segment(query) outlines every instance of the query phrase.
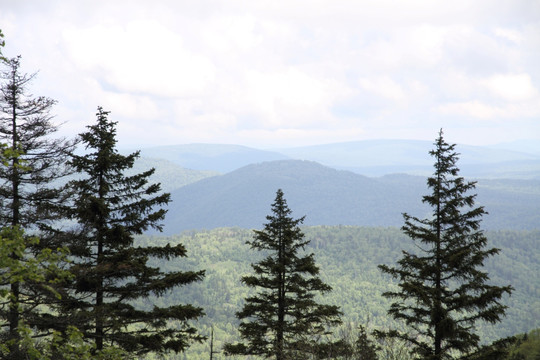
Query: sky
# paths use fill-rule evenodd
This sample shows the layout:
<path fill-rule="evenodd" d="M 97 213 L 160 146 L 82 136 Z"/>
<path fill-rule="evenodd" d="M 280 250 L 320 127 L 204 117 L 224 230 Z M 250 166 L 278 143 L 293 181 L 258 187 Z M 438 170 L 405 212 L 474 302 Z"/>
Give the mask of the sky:
<path fill-rule="evenodd" d="M 58 100 L 52 112 L 63 136 L 73 137 L 95 122 L 98 105 L 110 112 L 109 118 L 117 123 L 119 146 L 147 146 L 198 143 L 237 144 L 265 149 L 373 139 L 401 139 L 434 140 L 442 127 L 448 142 L 473 145 L 488 145 L 524 139 L 540 139 L 540 0 L 286 0 L 214 0 L 91 0 L 0 0 L 0 24 L 6 43 L 3 53 L 10 58 L 21 54 L 23 72 L 38 73 L 28 92 Z"/>

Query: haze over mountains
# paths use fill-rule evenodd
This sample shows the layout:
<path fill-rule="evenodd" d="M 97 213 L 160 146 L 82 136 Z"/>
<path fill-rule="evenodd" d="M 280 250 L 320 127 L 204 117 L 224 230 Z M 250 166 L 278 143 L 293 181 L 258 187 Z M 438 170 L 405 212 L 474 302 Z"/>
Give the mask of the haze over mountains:
<path fill-rule="evenodd" d="M 150 167 L 156 167 L 154 181 L 161 182 L 164 190 L 171 192 L 172 200 L 165 222 L 164 234 L 173 234 L 190 229 L 209 229 L 226 226 L 258 228 L 264 223 L 277 189 L 282 188 L 295 216 L 306 216 L 305 225 L 402 226 L 402 212 L 421 217 L 428 216 L 428 210 L 420 201 L 427 191 L 425 177 L 432 173 L 432 159 L 429 153 L 433 146 L 430 141 L 381 140 L 342 143 L 268 151 L 235 145 L 205 144 L 192 144 L 141 149 L 142 158 L 138 161 L 136 171 L 141 171 Z M 489 147 L 457 146 L 456 150 L 461 154 L 458 165 L 467 180 L 477 180 L 477 204 L 485 206 L 490 215 L 484 217 L 483 226 L 488 229 L 534 229 L 540 227 L 540 145 L 535 142 L 520 142 Z"/>
<path fill-rule="evenodd" d="M 359 174 L 369 176 L 379 176 L 396 173 L 403 173 L 428 176 L 432 171 L 432 160 L 428 153 L 434 147 L 431 141 L 404 140 L 368 140 L 360 141 L 270 150 L 265 150 L 236 145 L 212 144 L 191 144 L 145 148 L 140 152 L 143 157 L 164 159 L 186 168 L 196 170 L 208 170 L 226 173 L 247 165 L 267 161 L 293 159 L 315 161 L 332 168 L 350 170 Z M 487 147 L 483 146 L 457 145 L 457 151 L 461 154 L 459 166 L 464 176 L 476 178 L 520 178 L 525 179 L 540 178 L 540 142 L 532 140 L 495 145 Z"/>

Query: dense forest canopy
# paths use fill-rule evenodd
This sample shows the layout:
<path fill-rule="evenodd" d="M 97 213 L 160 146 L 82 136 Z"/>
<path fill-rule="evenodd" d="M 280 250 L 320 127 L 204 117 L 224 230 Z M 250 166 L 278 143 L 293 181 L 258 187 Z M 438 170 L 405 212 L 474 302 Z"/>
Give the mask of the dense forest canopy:
<path fill-rule="evenodd" d="M 377 267 L 380 263 L 394 264 L 401 255 L 401 249 L 412 251 L 415 245 L 396 227 L 309 226 L 301 228 L 310 242 L 306 251 L 315 253 L 315 258 L 321 269 L 321 279 L 333 287 L 333 291 L 324 297 L 325 303 L 338 305 L 344 313 L 343 321 L 366 325 L 370 331 L 376 328 L 388 328 L 395 324 L 386 314 L 390 301 L 381 297 L 381 293 L 397 286 L 390 278 L 381 274 Z M 173 236 L 143 236 L 137 239 L 142 245 L 184 243 L 189 256 L 184 260 L 167 264 L 172 269 L 192 269 L 196 267 L 206 269 L 206 277 L 204 281 L 171 293 L 165 302 L 186 301 L 205 308 L 206 316 L 199 320 L 198 325 L 202 334 L 209 335 L 211 325 L 215 330 L 214 347 L 218 348 L 225 342 L 237 341 L 235 312 L 242 306 L 243 300 L 248 294 L 248 289 L 241 285 L 239 277 L 250 272 L 250 263 L 258 258 L 244 243 L 252 238 L 252 230 L 237 228 L 220 228 L 211 230 L 189 231 Z M 494 284 L 512 284 L 515 290 L 511 297 L 504 300 L 504 304 L 509 306 L 506 317 L 497 325 L 478 324 L 482 343 L 488 343 L 502 337 L 528 332 L 540 326 L 540 281 L 537 275 L 540 271 L 538 248 L 540 231 L 486 231 L 489 244 L 502 250 L 495 259 L 486 260 L 485 268 Z M 192 346 L 181 359 L 208 359 L 208 343 Z"/>

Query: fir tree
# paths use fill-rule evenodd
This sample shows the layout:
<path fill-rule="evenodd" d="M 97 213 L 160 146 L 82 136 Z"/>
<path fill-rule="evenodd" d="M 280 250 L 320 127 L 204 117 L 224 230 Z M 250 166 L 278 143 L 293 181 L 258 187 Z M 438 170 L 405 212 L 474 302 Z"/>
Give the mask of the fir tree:
<path fill-rule="evenodd" d="M 58 185 L 60 180 L 69 173 L 69 168 L 65 166 L 69 155 L 75 144 L 62 138 L 50 138 L 59 129 L 52 122 L 50 111 L 55 101 L 46 97 L 34 97 L 28 93 L 28 87 L 36 74 L 29 75 L 20 73 L 20 56 L 12 59 L 1 59 L 5 69 L 1 71 L 0 98 L 0 140 L 6 147 L 4 152 L 8 155 L 0 168 L 0 228 L 18 228 L 26 232 L 39 230 L 40 243 L 34 242 L 31 247 L 25 249 L 25 254 L 15 253 L 11 255 L 14 261 L 22 260 L 31 251 L 37 254 L 50 246 L 53 239 L 58 239 L 51 225 L 65 217 L 64 205 L 69 195 L 66 187 Z M 27 309 L 37 309 L 37 305 L 48 305 L 49 301 L 56 302 L 55 297 L 47 300 L 40 295 L 41 287 L 30 282 L 11 281 L 10 285 L 11 303 L 8 310 L 0 308 L 0 317 L 8 319 L 9 340 L 15 344 L 19 339 L 19 321 L 25 321 L 32 328 L 47 332 L 54 323 L 50 316 L 42 317 L 37 311 L 25 312 L 25 319 L 18 305 L 24 300 L 28 305 Z M 30 302 L 39 298 L 42 303 L 30 305 Z"/>
<path fill-rule="evenodd" d="M 148 184 L 154 169 L 128 177 L 123 173 L 132 168 L 138 152 L 125 156 L 116 151 L 116 123 L 108 120 L 108 112 L 98 108 L 96 125 L 88 126 L 88 131 L 80 135 L 86 148 L 86 154 L 73 157 L 72 164 L 82 178 L 71 183 L 78 195 L 74 202 L 73 219 L 79 223 L 79 236 L 75 236 L 70 248 L 73 258 L 72 271 L 76 277 L 71 299 L 65 303 L 65 312 L 86 337 L 94 340 L 97 352 L 109 345 L 119 346 L 130 353 L 138 355 L 149 353 L 181 352 L 194 340 L 203 340 L 188 321 L 202 316 L 202 309 L 189 305 L 179 305 L 142 309 L 135 306 L 134 301 L 140 301 L 153 296 L 160 297 L 173 288 L 201 280 L 205 272 L 164 272 L 148 265 L 150 258 L 169 259 L 186 256 L 186 250 L 182 244 L 150 247 L 137 247 L 134 243 L 134 236 L 150 228 L 161 230 L 160 221 L 164 218 L 166 211 L 160 207 L 169 203 L 170 194 L 166 193 L 160 194 L 160 184 Z"/>
<path fill-rule="evenodd" d="M 239 325 L 240 336 L 246 341 L 242 343 L 225 345 L 225 354 L 260 355 L 268 358 L 273 357 L 277 360 L 306 358 L 309 354 L 317 351 L 316 340 L 323 334 L 327 334 L 327 326 L 339 324 L 341 313 L 337 306 L 322 305 L 315 302 L 315 294 L 330 292 L 332 288 L 319 279 L 319 268 L 315 265 L 314 254 L 302 256 L 298 253 L 310 242 L 304 239 L 304 235 L 299 227 L 305 218 L 293 219 L 282 192 L 278 190 L 272 209 L 273 215 L 268 215 L 264 230 L 256 231 L 253 240 L 246 242 L 254 249 L 265 252 L 269 255 L 261 261 L 252 265 L 255 274 L 243 277 L 242 282 L 248 286 L 258 290 L 257 295 L 247 298 L 244 307 L 236 316 L 241 320 L 246 320 Z"/>
<path fill-rule="evenodd" d="M 61 179 L 70 174 L 70 169 L 66 164 L 76 144 L 63 138 L 52 138 L 51 136 L 58 131 L 58 127 L 52 123 L 53 116 L 49 113 L 56 101 L 43 96 L 35 97 L 28 93 L 28 87 L 37 74 L 20 74 L 20 56 L 5 61 L 7 69 L 1 73 L 2 83 L 0 89 L 0 141 L 6 144 L 16 156 L 12 156 L 7 165 L 0 169 L 0 197 L 3 205 L 0 209 L 0 226 L 19 225 L 26 229 L 31 228 L 47 229 L 54 221 L 65 218 L 65 204 L 70 195 L 66 186 L 59 185 Z M 20 162 L 24 162 L 24 167 L 17 166 Z"/>
<path fill-rule="evenodd" d="M 458 175 L 459 169 L 455 166 L 459 155 L 454 151 L 455 145 L 446 144 L 441 131 L 430 154 L 435 158 L 434 175 L 428 178 L 427 184 L 432 193 L 424 196 L 422 201 L 432 208 L 431 218 L 423 219 L 404 214 L 405 223 L 402 229 L 418 246 L 419 254 L 404 252 L 396 267 L 380 265 L 381 270 L 399 280 L 399 290 L 386 292 L 383 296 L 395 300 L 388 312 L 395 319 L 404 321 L 411 330 L 405 333 L 394 331 L 387 332 L 386 335 L 403 339 L 411 343 L 413 352 L 421 358 L 437 360 L 452 358 L 452 354 L 465 354 L 478 347 L 479 337 L 474 331 L 476 321 L 499 322 L 507 307 L 500 303 L 502 296 L 512 290 L 510 286 L 499 287 L 488 284 L 489 276 L 481 270 L 485 259 L 498 253 L 496 248 L 486 249 L 487 239 L 480 228 L 481 217 L 486 213 L 483 207 L 475 207 L 476 194 L 469 194 L 475 187 L 476 182 L 467 182 Z"/>

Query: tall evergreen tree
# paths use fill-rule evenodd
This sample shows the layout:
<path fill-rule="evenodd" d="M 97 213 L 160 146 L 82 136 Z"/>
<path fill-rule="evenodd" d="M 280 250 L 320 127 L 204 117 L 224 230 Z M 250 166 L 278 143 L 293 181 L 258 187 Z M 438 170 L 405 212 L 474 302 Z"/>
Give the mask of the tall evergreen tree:
<path fill-rule="evenodd" d="M 51 223 L 65 216 L 65 204 L 70 195 L 66 186 L 60 186 L 60 180 L 70 173 L 70 169 L 66 164 L 76 144 L 63 138 L 53 138 L 59 127 L 52 123 L 53 116 L 49 113 L 56 101 L 43 96 L 35 97 L 28 93 L 28 88 L 36 73 L 29 75 L 20 73 L 20 56 L 4 61 L 7 69 L 1 72 L 0 101 L 0 142 L 5 143 L 16 156 L 12 156 L 8 165 L 0 168 L 0 198 L 3 205 L 0 209 L 0 226 L 19 225 L 25 228 L 49 228 Z M 18 167 L 19 162 L 23 162 L 25 167 Z"/>
<path fill-rule="evenodd" d="M 80 135 L 86 148 L 86 154 L 73 157 L 72 164 L 81 175 L 81 179 L 71 182 L 78 195 L 74 202 L 73 218 L 80 226 L 79 236 L 75 236 L 70 248 L 74 257 L 72 270 L 76 278 L 71 301 L 65 303 L 65 311 L 87 338 L 94 339 L 97 351 L 108 345 L 118 346 L 133 354 L 176 352 L 184 351 L 191 341 L 203 339 L 187 321 L 201 317 L 202 309 L 189 305 L 176 305 L 168 307 L 155 307 L 146 310 L 135 306 L 134 302 L 144 300 L 152 296 L 160 297 L 173 288 L 202 280 L 205 271 L 191 272 L 164 272 L 147 264 L 151 258 L 169 259 L 186 256 L 186 250 L 182 244 L 150 247 L 136 247 L 134 241 L 134 236 L 150 228 L 161 230 L 160 221 L 164 218 L 166 211 L 160 207 L 169 203 L 169 193 L 160 194 L 160 184 L 148 184 L 154 169 L 128 177 L 123 173 L 132 167 L 139 152 L 124 156 L 116 151 L 116 123 L 108 120 L 108 112 L 98 108 L 96 125 L 88 126 L 88 131 Z"/>
<path fill-rule="evenodd" d="M 475 182 L 466 182 L 460 175 L 457 166 L 458 154 L 454 151 L 455 145 L 446 144 L 441 130 L 430 154 L 435 158 L 434 175 L 428 178 L 427 184 L 432 193 L 424 196 L 423 201 L 433 209 L 430 218 L 422 219 L 404 214 L 405 225 L 401 229 L 418 244 L 419 254 L 404 252 L 396 267 L 380 265 L 381 270 L 399 280 L 399 290 L 386 292 L 382 295 L 395 301 L 387 312 L 396 319 L 405 321 L 411 331 L 405 332 L 389 331 L 386 335 L 403 339 L 412 344 L 412 351 L 422 359 L 451 359 L 453 354 L 465 354 L 476 348 L 480 338 L 474 331 L 474 326 L 477 321 L 498 322 L 504 314 L 506 307 L 499 302 L 505 293 L 511 294 L 511 286 L 494 286 L 488 284 L 488 274 L 482 271 L 483 262 L 500 251 L 495 248 L 486 249 L 487 239 L 480 227 L 481 217 L 486 213 L 483 207 L 475 207 L 476 194 L 468 193 L 475 188 Z"/>
<path fill-rule="evenodd" d="M 266 217 L 268 221 L 264 226 L 264 230 L 255 231 L 253 240 L 247 242 L 252 248 L 269 254 L 262 260 L 252 265 L 255 274 L 243 277 L 242 282 L 248 286 L 259 290 L 256 295 L 247 298 L 244 307 L 236 316 L 241 320 L 246 320 L 239 325 L 240 334 L 246 343 L 225 344 L 225 354 L 259 355 L 269 358 L 274 357 L 278 360 L 307 358 L 310 353 L 316 351 L 316 340 L 321 335 L 327 333 L 327 326 L 339 324 L 341 312 L 337 306 L 323 305 L 317 303 L 315 299 L 316 293 L 327 293 L 332 289 L 318 277 L 319 269 L 315 264 L 313 253 L 302 257 L 299 253 L 308 243 L 299 227 L 305 218 L 293 219 L 282 191 L 278 190 L 272 209 L 273 214 Z"/>
<path fill-rule="evenodd" d="M 37 247 L 46 248 L 53 238 L 51 225 L 56 221 L 62 219 L 65 209 L 63 205 L 69 195 L 66 186 L 59 186 L 59 180 L 68 174 L 67 159 L 75 144 L 62 138 L 51 138 L 58 128 L 52 122 L 50 111 L 55 101 L 46 97 L 34 97 L 28 93 L 28 87 L 36 74 L 29 75 L 20 73 L 20 57 L 9 59 L 2 58 L 2 63 L 5 67 L 0 74 L 0 141 L 7 146 L 6 151 L 10 154 L 0 169 L 0 228 L 19 228 L 23 230 L 40 230 L 40 243 L 35 243 L 25 251 L 41 251 Z M 45 318 L 37 315 L 36 311 L 27 313 L 28 317 L 24 319 L 18 305 L 24 300 L 28 305 L 33 299 L 42 298 L 37 296 L 40 286 L 35 287 L 29 282 L 12 281 L 10 285 L 11 303 L 8 310 L 0 308 L 0 317 L 8 319 L 9 340 L 19 340 L 18 324 L 21 320 L 26 320 L 29 326 L 47 331 L 53 324 Z M 25 254 L 13 253 L 12 258 L 16 261 Z M 37 303 L 27 308 L 37 308 Z"/>

